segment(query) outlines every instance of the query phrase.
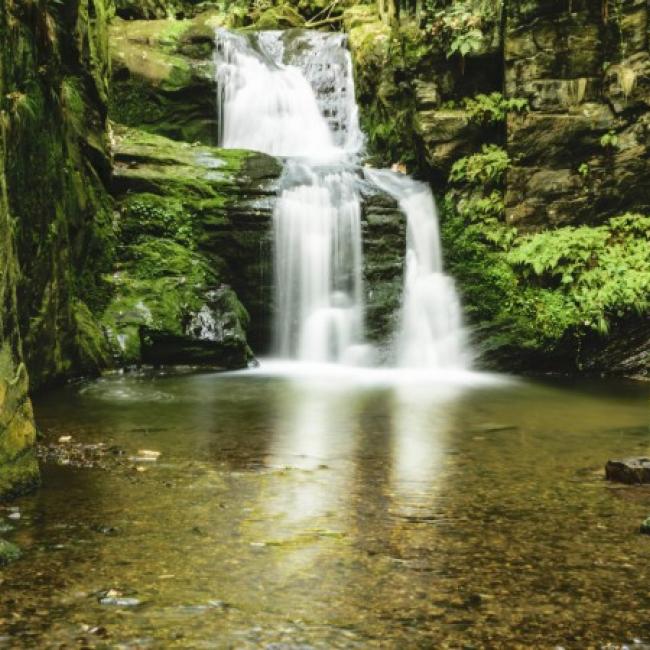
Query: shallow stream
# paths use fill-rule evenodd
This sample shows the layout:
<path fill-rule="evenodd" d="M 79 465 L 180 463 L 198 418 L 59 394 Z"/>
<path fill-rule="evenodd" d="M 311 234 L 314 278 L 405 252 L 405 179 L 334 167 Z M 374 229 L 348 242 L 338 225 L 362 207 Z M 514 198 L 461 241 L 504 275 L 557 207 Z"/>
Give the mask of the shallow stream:
<path fill-rule="evenodd" d="M 650 639 L 650 537 L 638 534 L 639 523 L 650 513 L 650 490 L 609 485 L 603 479 L 603 463 L 612 456 L 649 454 L 649 385 L 620 382 L 519 381 L 464 374 L 442 384 L 413 376 L 396 383 L 391 372 L 325 376 L 288 374 L 280 372 L 114 376 L 49 392 L 35 400 L 38 422 L 48 442 L 72 435 L 71 443 L 104 443 L 108 450 L 105 468 L 43 463 L 44 489 L 17 501 L 21 519 L 9 519 L 10 510 L 0 510 L 0 522 L 15 526 L 5 536 L 23 547 L 23 559 L 0 571 L 0 647 L 251 648 L 285 649 L 332 648 L 587 648 Z M 161 452 L 157 461 L 133 459 L 144 449 Z M 107 595 L 127 604 L 100 604 Z"/>

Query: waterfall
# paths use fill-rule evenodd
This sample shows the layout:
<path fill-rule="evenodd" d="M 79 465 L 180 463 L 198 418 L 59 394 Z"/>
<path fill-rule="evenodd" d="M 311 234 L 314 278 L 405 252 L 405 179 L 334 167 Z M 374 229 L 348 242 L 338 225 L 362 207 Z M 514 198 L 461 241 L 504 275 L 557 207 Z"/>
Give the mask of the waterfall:
<path fill-rule="evenodd" d="M 363 144 L 354 97 L 351 61 L 343 36 L 314 32 L 291 33 L 278 31 L 259 32 L 246 37 L 219 30 L 216 37 L 217 79 L 222 147 L 251 149 L 288 158 L 281 181 L 281 191 L 274 212 L 276 297 L 277 311 L 275 330 L 277 351 L 284 357 L 317 362 L 355 362 L 364 356 L 361 220 L 361 201 L 358 175 L 350 168 L 352 160 Z"/>
<path fill-rule="evenodd" d="M 469 366 L 468 349 L 462 325 L 462 314 L 460 301 L 452 278 L 444 273 L 436 205 L 429 186 L 393 171 L 365 169 L 366 176 L 376 185 L 396 199 L 407 218 L 407 244 L 403 300 L 398 341 L 397 359 L 399 367 L 440 368 L 462 368 Z"/>
<path fill-rule="evenodd" d="M 316 159 L 339 159 L 359 152 L 363 144 L 363 137 L 358 124 L 358 110 L 355 102 L 351 60 L 344 35 L 316 32 L 264 31 L 242 36 L 219 28 L 216 34 L 216 76 L 220 132 L 220 147 L 249 149 L 277 156 Z"/>
<path fill-rule="evenodd" d="M 282 357 L 305 361 L 368 365 L 373 351 L 364 343 L 364 301 L 359 158 L 364 142 L 358 119 L 351 60 L 345 35 L 310 31 L 266 31 L 241 35 L 219 29 L 216 33 L 215 60 L 221 147 L 256 150 L 286 159 L 274 215 L 276 321 L 275 326 L 276 350 Z M 366 178 L 378 188 L 396 198 L 408 221 L 404 292 L 397 355 L 400 367 L 463 368 L 465 364 L 459 301 L 452 280 L 443 273 L 435 203 L 428 186 L 389 171 L 367 170 Z"/>
<path fill-rule="evenodd" d="M 276 249 L 276 288 L 277 310 L 276 325 L 277 349 L 282 356 L 317 362 L 348 362 L 357 357 L 363 337 L 363 304 L 361 226 L 361 209 L 356 178 L 351 172 L 315 168 L 291 160 L 285 169 L 283 181 L 284 187 L 276 205 L 274 222 Z"/>

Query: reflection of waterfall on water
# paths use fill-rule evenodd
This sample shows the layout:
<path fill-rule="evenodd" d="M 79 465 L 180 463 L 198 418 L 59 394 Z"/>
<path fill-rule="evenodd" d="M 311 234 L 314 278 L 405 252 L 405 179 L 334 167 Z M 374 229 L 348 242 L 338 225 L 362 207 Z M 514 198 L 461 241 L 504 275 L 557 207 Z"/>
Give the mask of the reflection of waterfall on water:
<path fill-rule="evenodd" d="M 219 29 L 216 36 L 216 74 L 222 147 L 251 149 L 290 158 L 286 163 L 274 216 L 276 296 L 276 349 L 282 357 L 304 361 L 368 365 L 374 355 L 364 342 L 364 302 L 359 155 L 364 139 L 359 127 L 350 54 L 342 34 L 302 31 L 268 31 L 239 36 Z M 383 191 L 395 196 L 408 219 L 405 289 L 397 355 L 400 367 L 462 369 L 466 364 L 458 298 L 452 280 L 443 273 L 435 207 L 431 193 L 424 185 L 385 171 L 368 171 L 366 177 Z"/>
<path fill-rule="evenodd" d="M 395 506 L 405 514 L 418 515 L 421 510 L 431 510 L 437 495 L 436 487 L 442 483 L 446 444 L 453 428 L 453 405 L 460 392 L 458 386 L 422 384 L 394 386 L 392 415 L 393 423 L 391 475 L 391 491 L 396 500 Z"/>
<path fill-rule="evenodd" d="M 283 472 L 282 480 L 273 482 L 261 500 L 263 515 L 259 525 L 266 538 L 290 548 L 291 562 L 273 570 L 285 571 L 292 575 L 299 575 L 301 570 L 310 570 L 323 552 L 322 540 L 341 534 L 341 513 L 351 489 L 353 451 L 355 440 L 349 429 L 357 414 L 359 396 L 353 392 L 340 389 L 328 382 L 300 383 L 288 382 L 281 400 L 272 442 L 266 461 L 277 472 Z"/>

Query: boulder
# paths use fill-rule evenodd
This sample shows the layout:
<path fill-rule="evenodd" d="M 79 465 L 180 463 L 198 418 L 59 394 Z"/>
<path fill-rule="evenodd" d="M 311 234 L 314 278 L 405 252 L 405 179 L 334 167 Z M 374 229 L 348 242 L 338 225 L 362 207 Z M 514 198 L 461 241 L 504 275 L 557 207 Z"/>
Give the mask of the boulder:
<path fill-rule="evenodd" d="M 637 458 L 617 459 L 608 461 L 605 468 L 607 480 L 627 484 L 650 484 L 650 458 L 642 457 Z"/>
<path fill-rule="evenodd" d="M 127 21 L 116 19 L 111 26 L 110 36 L 113 79 L 109 109 L 110 117 L 119 123 L 180 140 L 210 144 L 217 144 L 216 95 L 212 58 L 215 27 L 223 22 L 224 18 L 221 14 L 213 12 L 192 19 L 180 20 L 139 20 Z"/>

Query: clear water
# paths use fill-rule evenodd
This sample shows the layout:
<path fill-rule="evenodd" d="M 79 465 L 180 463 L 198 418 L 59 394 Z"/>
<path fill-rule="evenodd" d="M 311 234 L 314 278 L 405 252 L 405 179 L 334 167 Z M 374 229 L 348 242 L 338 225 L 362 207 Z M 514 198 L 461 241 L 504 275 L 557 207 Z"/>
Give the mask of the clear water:
<path fill-rule="evenodd" d="M 623 383 L 511 382 L 461 373 L 442 383 L 388 371 L 348 374 L 338 366 L 316 368 L 266 364 L 255 373 L 114 377 L 53 391 L 35 400 L 39 423 L 48 441 L 70 434 L 74 440 L 108 443 L 126 451 L 112 471 L 45 465 L 43 490 L 16 503 L 22 514 L 14 529 L 7 537 L 23 546 L 24 559 L 0 571 L 0 647 L 259 648 L 595 648 L 650 638 L 650 538 L 638 534 L 638 525 L 650 512 L 650 492 L 645 488 L 616 487 L 603 481 L 603 464 L 612 456 L 650 453 L 650 386 Z M 100 605 L 97 594 L 112 588 L 142 601 L 134 608 Z M 139 473 L 128 458 L 142 448 L 161 451 L 160 459 Z"/>

